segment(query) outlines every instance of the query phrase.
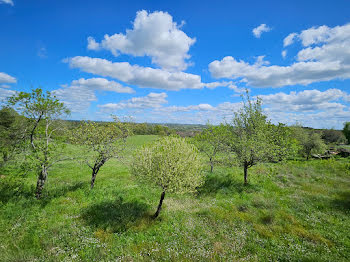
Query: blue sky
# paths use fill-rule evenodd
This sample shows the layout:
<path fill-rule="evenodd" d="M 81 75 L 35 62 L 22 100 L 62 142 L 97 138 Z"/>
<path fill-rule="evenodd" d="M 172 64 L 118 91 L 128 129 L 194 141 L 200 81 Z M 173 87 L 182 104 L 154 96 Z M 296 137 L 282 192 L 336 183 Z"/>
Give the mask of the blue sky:
<path fill-rule="evenodd" d="M 318 128 L 342 128 L 344 122 L 350 119 L 350 1 L 142 1 L 94 1 L 0 0 L 0 99 L 4 99 L 18 91 L 27 91 L 36 86 L 52 92 L 72 110 L 71 119 L 109 120 L 111 114 L 129 117 L 138 122 L 205 123 L 209 121 L 214 124 L 231 120 L 234 111 L 240 107 L 240 95 L 247 87 L 253 97 L 260 96 L 266 113 L 272 121 L 292 124 L 299 122 L 306 126 Z"/>

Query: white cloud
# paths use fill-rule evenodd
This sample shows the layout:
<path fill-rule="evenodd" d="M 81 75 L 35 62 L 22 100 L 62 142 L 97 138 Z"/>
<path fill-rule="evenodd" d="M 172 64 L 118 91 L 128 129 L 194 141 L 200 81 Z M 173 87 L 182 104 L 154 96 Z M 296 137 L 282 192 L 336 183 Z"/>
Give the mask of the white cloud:
<path fill-rule="evenodd" d="M 85 87 L 89 89 L 98 90 L 109 91 L 119 93 L 133 93 L 135 92 L 132 88 L 123 86 L 123 85 L 114 81 L 110 81 L 104 78 L 94 78 L 86 79 L 82 78 L 78 80 L 73 80 L 71 84 L 73 86 L 80 86 Z"/>
<path fill-rule="evenodd" d="M 2 88 L 0 88 L 0 104 L 4 102 L 5 102 L 6 99 L 11 96 L 16 94 L 16 91 L 11 90 Z"/>
<path fill-rule="evenodd" d="M 111 77 L 132 85 L 136 85 L 142 88 L 151 88 L 169 90 L 175 91 L 183 89 L 200 89 L 204 87 L 213 88 L 222 85 L 218 82 L 210 83 L 201 83 L 201 76 L 182 72 L 170 72 L 160 69 L 156 69 L 148 67 L 143 67 L 136 65 L 132 65 L 127 62 L 113 62 L 103 59 L 78 56 L 66 59 L 63 61 L 69 63 L 71 68 L 78 68 L 82 71 L 106 77 Z M 227 82 L 222 82 L 223 86 Z"/>
<path fill-rule="evenodd" d="M 63 87 L 53 91 L 52 93 L 61 101 L 64 102 L 67 107 L 73 112 L 80 112 L 78 113 L 86 112 L 90 106 L 91 102 L 96 101 L 97 101 L 97 98 L 93 89 L 89 89 L 83 86 L 66 86 L 68 87 Z"/>
<path fill-rule="evenodd" d="M 71 109 L 72 112 L 83 112 L 87 111 L 92 101 L 98 101 L 94 91 L 109 91 L 119 93 L 134 93 L 134 90 L 129 87 L 125 87 L 118 83 L 114 81 L 110 81 L 106 79 L 102 78 L 94 78 L 86 79 L 82 78 L 78 80 L 73 80 L 70 86 L 63 85 L 63 87 L 53 91 L 57 98 L 66 104 L 67 107 Z"/>
<path fill-rule="evenodd" d="M 350 111 L 345 109 L 330 109 L 325 111 L 317 112 L 313 111 L 309 112 L 291 112 L 277 111 L 274 109 L 265 108 L 265 112 L 270 116 L 273 123 L 284 123 L 288 125 L 293 125 L 299 123 L 305 126 L 316 128 L 330 128 L 343 129 L 343 123 L 350 118 Z"/>
<path fill-rule="evenodd" d="M 157 111 L 167 113 L 180 112 L 199 111 L 210 111 L 215 110 L 215 108 L 209 104 L 198 104 L 198 105 L 180 106 L 174 106 L 162 107 L 158 109 L 157 110 Z"/>
<path fill-rule="evenodd" d="M 287 54 L 287 50 L 283 50 L 281 53 L 282 57 L 285 58 Z"/>
<path fill-rule="evenodd" d="M 265 24 L 262 24 L 252 30 L 253 33 L 256 38 L 260 38 L 262 33 L 271 31 L 271 28 L 269 27 Z"/>
<path fill-rule="evenodd" d="M 100 44 L 96 42 L 96 40 L 92 37 L 88 37 L 88 44 L 87 49 L 92 50 L 93 50 L 97 51 L 101 49 Z"/>
<path fill-rule="evenodd" d="M 157 108 L 161 107 L 162 104 L 166 104 L 167 102 L 166 97 L 167 99 L 167 94 L 163 92 L 164 93 L 154 93 L 150 92 L 147 96 L 141 97 L 135 97 L 128 100 L 122 101 L 118 103 L 110 103 L 97 106 L 100 108 L 104 111 L 113 111 L 127 109 L 142 109 Z"/>
<path fill-rule="evenodd" d="M 350 110 L 340 101 L 346 101 L 350 98 L 349 94 L 338 89 L 329 89 L 324 91 L 314 90 L 305 90 L 300 92 L 280 93 L 259 96 L 263 99 L 263 107 L 265 112 L 274 123 L 283 122 L 281 123 L 293 124 L 299 122 L 305 125 L 320 128 L 330 127 L 341 128 L 342 124 L 350 117 Z M 230 122 L 234 115 L 234 112 L 241 108 L 242 102 L 224 102 L 215 106 L 207 103 L 183 106 L 165 106 L 168 102 L 166 93 L 150 93 L 149 95 L 141 97 L 136 97 L 116 103 L 111 103 L 99 106 L 101 113 L 112 113 L 119 114 L 123 113 L 127 115 L 132 114 L 136 122 L 149 122 L 158 123 L 162 122 L 173 123 L 185 123 L 192 124 L 196 123 L 203 124 L 209 122 L 213 124 L 218 124 L 224 122 Z"/>
<path fill-rule="evenodd" d="M 225 57 L 220 61 L 216 60 L 209 64 L 209 69 L 212 75 L 217 78 L 228 78 L 235 79 L 240 78 L 247 82 L 251 85 L 259 87 L 278 87 L 297 84 L 306 85 L 314 82 L 327 81 L 335 79 L 346 79 L 350 78 L 350 24 L 331 28 L 324 26 L 317 28 L 312 28 L 304 31 L 294 37 L 301 40 L 305 48 L 299 51 L 297 55 L 297 62 L 287 66 L 281 66 L 275 65 L 267 66 L 257 62 L 252 64 L 242 61 L 238 61 L 234 58 L 230 56 Z"/>
<path fill-rule="evenodd" d="M 232 83 L 232 81 L 226 82 L 227 81 L 223 81 L 221 82 L 216 82 L 204 83 L 203 82 L 202 87 L 205 87 L 209 89 L 214 89 L 218 87 L 223 87 L 230 86 Z"/>
<path fill-rule="evenodd" d="M 290 45 L 294 42 L 294 40 L 297 36 L 297 34 L 296 33 L 292 33 L 290 34 L 286 37 L 284 38 L 283 43 L 284 47 L 286 47 Z"/>
<path fill-rule="evenodd" d="M 8 4 L 9 4 L 13 6 L 14 4 L 12 0 L 0 0 L 0 5 L 1 3 Z"/>
<path fill-rule="evenodd" d="M 225 119 L 232 116 L 237 109 L 241 107 L 241 103 L 235 103 L 225 102 L 218 105 L 216 107 L 206 103 L 196 104 L 198 105 L 178 106 L 164 106 L 168 103 L 167 99 L 167 94 L 163 92 L 164 93 L 151 93 L 143 97 L 136 97 L 116 103 L 110 103 L 97 106 L 100 108 L 100 112 L 117 114 L 124 111 L 121 110 L 127 110 L 127 112 L 135 114 L 136 121 L 143 122 L 147 121 L 150 122 L 166 122 L 189 123 L 201 123 L 205 124 L 208 120 L 216 123 L 221 122 Z M 189 116 L 193 116 L 191 121 Z"/>
<path fill-rule="evenodd" d="M 165 69 L 170 70 L 185 70 L 188 66 L 186 60 L 190 58 L 188 52 L 191 46 L 195 43 L 195 39 L 188 36 L 180 29 L 182 25 L 178 25 L 173 19 L 171 15 L 166 12 L 157 11 L 152 13 L 151 14 L 144 10 L 137 12 L 132 29 L 127 29 L 125 34 L 119 33 L 110 36 L 106 34 L 101 42 L 102 43 L 97 43 L 93 37 L 88 37 L 88 49 L 94 50 L 105 49 L 111 51 L 116 57 L 121 53 L 136 56 L 150 56 L 152 60 L 152 63 L 156 64 Z"/>
<path fill-rule="evenodd" d="M 346 106 L 340 103 L 334 102 L 344 98 L 349 95 L 348 94 L 338 89 L 329 89 L 323 92 L 315 89 L 313 90 L 306 90 L 298 92 L 293 91 L 288 94 L 281 92 L 274 94 L 267 95 L 263 95 L 259 96 L 262 100 L 264 105 L 268 105 L 270 108 L 270 110 L 275 110 L 285 112 L 291 111 L 296 112 L 304 112 L 321 110 L 342 109 L 346 108 Z"/>
<path fill-rule="evenodd" d="M 228 86 L 230 90 L 231 88 L 236 94 L 237 92 L 236 96 L 238 94 L 242 94 L 246 92 L 246 88 L 236 86 L 236 85 L 231 82 L 232 83 Z"/>
<path fill-rule="evenodd" d="M 3 72 L 0 72 L 0 84 L 11 83 L 15 83 L 17 82 L 16 78 L 13 77 Z"/>

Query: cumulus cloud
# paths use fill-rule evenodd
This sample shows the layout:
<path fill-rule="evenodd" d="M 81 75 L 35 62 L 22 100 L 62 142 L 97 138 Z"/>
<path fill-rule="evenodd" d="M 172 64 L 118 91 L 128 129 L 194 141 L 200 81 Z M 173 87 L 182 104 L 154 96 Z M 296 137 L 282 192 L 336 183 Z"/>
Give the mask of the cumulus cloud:
<path fill-rule="evenodd" d="M 204 87 L 213 88 L 227 83 L 225 82 L 203 83 L 202 84 L 200 75 L 191 74 L 183 72 L 171 72 L 160 69 L 139 66 L 137 65 L 132 65 L 127 62 L 112 62 L 105 59 L 78 56 L 66 59 L 63 61 L 69 63 L 71 68 L 78 68 L 82 71 L 106 77 L 111 77 L 119 80 L 127 84 L 136 85 L 142 88 L 151 88 L 169 90 L 175 91 L 183 89 L 200 89 Z"/>
<path fill-rule="evenodd" d="M 297 34 L 296 33 L 292 33 L 290 34 L 286 37 L 284 38 L 283 43 L 284 47 L 286 47 L 292 44 L 293 43 L 295 38 L 296 38 Z"/>
<path fill-rule="evenodd" d="M 81 79 L 72 81 L 71 85 L 64 85 L 63 87 L 53 91 L 57 98 L 64 102 L 73 112 L 87 111 L 92 101 L 97 101 L 97 98 L 95 94 L 96 91 L 109 91 L 119 93 L 134 93 L 134 90 L 132 88 L 123 86 L 119 83 L 102 78 L 92 78 L 88 79 L 81 78 Z"/>
<path fill-rule="evenodd" d="M 329 89 L 325 91 L 313 90 L 305 90 L 300 92 L 280 93 L 259 96 L 263 101 L 264 111 L 272 121 L 274 123 L 286 123 L 291 125 L 297 122 L 304 124 L 302 125 L 318 128 L 341 128 L 344 121 L 348 120 L 350 116 L 349 108 L 340 101 L 346 101 L 349 94 L 338 89 Z M 224 122 L 230 122 L 234 115 L 234 112 L 241 108 L 242 102 L 233 103 L 229 102 L 224 102 L 215 106 L 208 104 L 204 104 L 184 106 L 177 106 L 159 107 L 152 111 L 153 121 L 160 122 L 193 123 L 199 123 L 204 124 L 209 121 L 214 124 L 218 124 Z"/>
<path fill-rule="evenodd" d="M 0 88 L 0 104 L 4 102 L 5 102 L 5 101 L 8 97 L 12 97 L 11 96 L 16 94 L 16 91 L 2 88 Z"/>
<path fill-rule="evenodd" d="M 136 97 L 116 103 L 110 103 L 97 106 L 100 108 L 100 112 L 120 114 L 122 112 L 128 111 L 129 116 L 132 112 L 134 119 L 138 122 L 153 122 L 184 123 L 200 123 L 204 124 L 208 122 L 217 123 L 222 122 L 233 117 L 235 111 L 241 107 L 242 103 L 235 103 L 225 102 L 215 106 L 205 103 L 195 105 L 181 106 L 165 106 L 168 102 L 166 93 L 151 93 L 146 96 L 140 97 Z"/>
<path fill-rule="evenodd" d="M 137 12 L 132 29 L 127 29 L 125 34 L 119 33 L 110 36 L 106 34 L 103 40 L 99 43 L 92 37 L 88 37 L 88 49 L 94 50 L 105 49 L 111 51 L 116 57 L 120 54 L 127 54 L 135 56 L 147 56 L 151 57 L 153 63 L 167 70 L 185 70 L 188 66 L 186 60 L 190 58 L 188 52 L 190 48 L 195 42 L 195 38 L 191 38 L 184 33 L 181 29 L 182 24 L 178 25 L 173 19 L 171 15 L 166 12 L 157 11 L 152 13 L 151 14 L 144 10 Z"/>
<path fill-rule="evenodd" d="M 13 6 L 14 4 L 12 0 L 0 0 L 0 4 L 3 3 L 4 4 L 8 4 Z"/>
<path fill-rule="evenodd" d="M 330 28 L 326 26 L 305 30 L 292 37 L 300 40 L 305 48 L 299 51 L 297 55 L 297 62 L 287 66 L 272 65 L 268 66 L 257 62 L 252 65 L 242 60 L 238 61 L 231 56 L 224 57 L 221 61 L 216 60 L 209 64 L 209 69 L 212 75 L 217 78 L 233 78 L 231 79 L 241 78 L 249 84 L 258 87 L 277 87 L 300 84 L 307 85 L 311 83 L 336 79 L 346 79 L 350 78 L 350 24 Z"/>
<path fill-rule="evenodd" d="M 174 106 L 162 107 L 156 110 L 159 112 L 169 113 L 180 112 L 199 111 L 212 111 L 216 109 L 211 105 L 209 104 L 198 104 L 198 105 L 180 106 Z"/>
<path fill-rule="evenodd" d="M 132 88 L 124 86 L 117 82 L 108 80 L 104 78 L 94 78 L 86 79 L 82 78 L 78 80 L 73 80 L 71 84 L 73 86 L 79 86 L 84 87 L 88 89 L 98 90 L 109 91 L 119 93 L 133 93 L 135 92 Z"/>
<path fill-rule="evenodd" d="M 3 72 L 0 72 L 0 84 L 12 83 L 16 83 L 17 82 L 16 78 L 13 77 Z"/>
<path fill-rule="evenodd" d="M 260 38 L 262 33 L 271 31 L 271 28 L 269 27 L 265 24 L 262 24 L 252 30 L 253 33 L 256 38 Z"/>
<path fill-rule="evenodd" d="M 73 112 L 86 112 L 93 101 L 97 101 L 97 98 L 94 91 L 83 86 L 65 86 L 63 87 L 53 91 L 52 93 L 61 101 Z"/>
<path fill-rule="evenodd" d="M 281 92 L 274 94 L 267 95 L 263 95 L 259 96 L 262 100 L 265 105 L 270 105 L 270 110 L 275 109 L 286 112 L 288 111 L 299 112 L 315 111 L 320 110 L 343 109 L 347 107 L 342 104 L 337 102 L 333 102 L 344 98 L 349 95 L 347 93 L 338 89 L 329 89 L 323 92 L 315 89 L 313 90 L 306 90 L 298 92 L 293 91 L 288 94 Z"/>
<path fill-rule="evenodd" d="M 324 91 L 314 90 L 307 90 L 296 92 L 285 93 L 281 92 L 275 94 L 261 95 L 264 111 L 274 123 L 280 122 L 289 124 L 302 123 L 306 126 L 310 126 L 318 128 L 332 127 L 341 128 L 342 124 L 350 117 L 350 112 L 348 107 L 340 102 L 345 101 L 350 97 L 348 93 L 338 89 L 329 89 Z M 136 122 L 151 122 L 186 123 L 191 124 L 195 123 L 202 124 L 209 122 L 213 124 L 218 124 L 224 122 L 230 122 L 234 115 L 234 113 L 242 107 L 242 102 L 224 102 L 215 106 L 207 103 L 182 106 L 171 105 L 167 106 L 168 102 L 166 93 L 151 93 L 146 96 L 140 97 L 136 97 L 116 103 L 111 103 L 99 106 L 101 113 L 115 113 L 128 112 L 129 116 L 132 112 Z"/>
<path fill-rule="evenodd" d="M 164 93 L 154 93 L 150 92 L 147 96 L 141 97 L 135 97 L 128 100 L 122 101 L 118 103 L 110 103 L 98 106 L 101 110 L 106 111 L 113 111 L 127 109 L 142 109 L 157 108 L 161 107 L 162 104 L 166 104 L 167 102 L 166 97 L 167 99 L 167 94 L 163 92 Z"/>

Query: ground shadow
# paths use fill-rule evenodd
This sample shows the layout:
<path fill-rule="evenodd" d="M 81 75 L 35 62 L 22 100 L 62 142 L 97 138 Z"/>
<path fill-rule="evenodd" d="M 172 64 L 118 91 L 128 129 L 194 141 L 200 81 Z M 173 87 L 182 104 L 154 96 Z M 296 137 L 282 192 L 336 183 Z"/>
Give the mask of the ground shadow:
<path fill-rule="evenodd" d="M 91 226 L 113 232 L 123 232 L 127 231 L 130 227 L 135 226 L 143 219 L 149 219 L 148 209 L 148 205 L 138 200 L 128 201 L 124 201 L 122 197 L 118 197 L 115 201 L 106 201 L 92 205 L 83 211 L 82 218 L 85 222 Z"/>
<path fill-rule="evenodd" d="M 204 184 L 198 189 L 198 193 L 201 194 L 215 194 L 220 192 L 221 193 L 231 193 L 235 192 L 238 193 L 242 193 L 244 192 L 249 193 L 254 192 L 259 190 L 259 186 L 254 184 L 249 183 L 244 185 L 243 181 L 239 181 L 233 177 L 229 175 L 217 175 L 211 174 L 206 177 Z"/>
<path fill-rule="evenodd" d="M 337 195 L 337 197 L 331 201 L 331 205 L 332 207 L 345 212 L 349 212 L 350 210 L 350 191 L 344 191 Z"/>
<path fill-rule="evenodd" d="M 77 182 L 73 184 L 68 185 L 66 184 L 61 186 L 57 186 L 52 188 L 46 186 L 43 191 L 41 199 L 37 200 L 35 197 L 35 187 L 27 184 L 22 180 L 18 179 L 7 179 L 9 180 L 2 179 L 0 182 L 0 202 L 5 204 L 11 201 L 17 201 L 20 199 L 24 199 L 29 200 L 31 204 L 38 204 L 38 203 L 42 206 L 44 206 L 54 199 L 64 196 L 69 192 L 73 192 L 77 190 L 82 188 L 86 188 L 89 184 L 82 182 Z"/>
<path fill-rule="evenodd" d="M 41 201 L 43 205 L 47 204 L 48 203 L 52 200 L 56 198 L 58 198 L 67 195 L 67 193 L 76 191 L 83 188 L 87 188 L 89 184 L 89 183 L 79 181 L 81 182 L 75 182 L 77 183 L 67 185 L 67 184 L 57 187 L 52 188 L 48 187 L 44 188 L 40 201 Z M 34 195 L 34 190 L 33 192 L 33 197 Z"/>
<path fill-rule="evenodd" d="M 19 179 L 10 179 L 0 178 L 0 202 L 4 204 L 14 199 L 23 198 L 30 198 L 34 196 L 34 195 L 33 191 L 31 187 L 25 184 Z"/>

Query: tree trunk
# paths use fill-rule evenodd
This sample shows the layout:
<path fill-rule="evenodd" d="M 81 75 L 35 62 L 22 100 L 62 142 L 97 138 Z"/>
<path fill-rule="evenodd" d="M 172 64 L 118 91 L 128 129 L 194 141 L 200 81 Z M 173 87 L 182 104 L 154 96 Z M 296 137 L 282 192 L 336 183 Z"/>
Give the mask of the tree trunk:
<path fill-rule="evenodd" d="M 102 159 L 99 163 L 95 163 L 94 167 L 92 169 L 91 187 L 91 189 L 93 189 L 95 181 L 97 174 L 99 171 L 99 170 L 104 164 L 107 160 L 106 159 Z"/>
<path fill-rule="evenodd" d="M 212 158 L 210 158 L 210 164 L 211 168 L 210 166 L 210 171 L 212 174 L 213 170 L 213 165 Z"/>
<path fill-rule="evenodd" d="M 94 185 L 98 170 L 97 170 L 94 168 L 92 172 L 91 185 L 91 189 L 93 189 Z"/>
<path fill-rule="evenodd" d="M 248 174 L 247 175 L 248 169 L 248 167 L 245 163 L 244 168 L 244 184 L 248 184 L 247 178 Z"/>
<path fill-rule="evenodd" d="M 161 195 L 160 201 L 156 212 L 153 216 L 154 219 L 157 218 L 161 210 L 162 205 L 165 195 L 165 191 L 163 191 Z"/>
<path fill-rule="evenodd" d="M 38 177 L 36 189 L 36 198 L 39 199 L 41 198 L 42 191 L 44 187 L 47 177 L 47 167 L 45 166 L 43 166 Z"/>

